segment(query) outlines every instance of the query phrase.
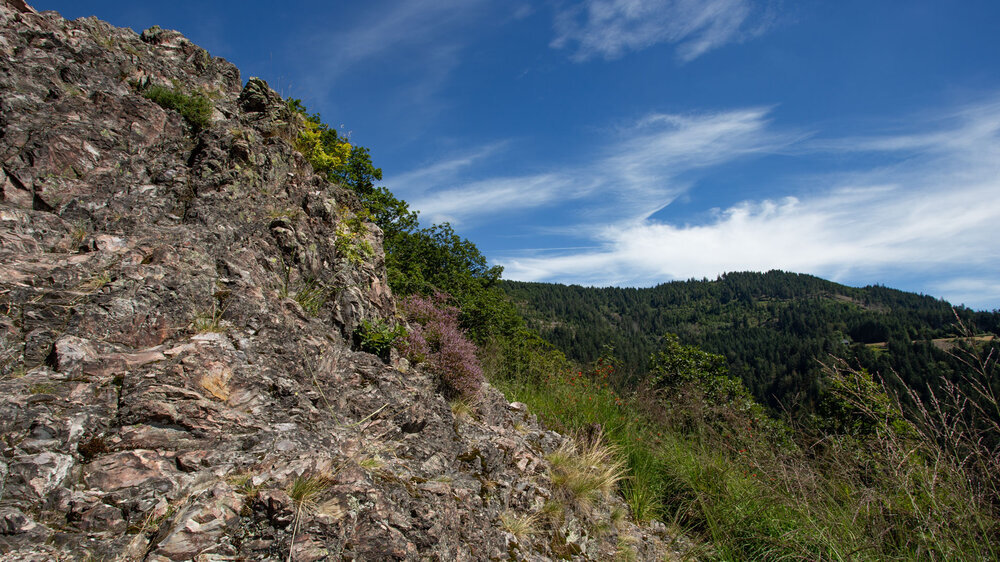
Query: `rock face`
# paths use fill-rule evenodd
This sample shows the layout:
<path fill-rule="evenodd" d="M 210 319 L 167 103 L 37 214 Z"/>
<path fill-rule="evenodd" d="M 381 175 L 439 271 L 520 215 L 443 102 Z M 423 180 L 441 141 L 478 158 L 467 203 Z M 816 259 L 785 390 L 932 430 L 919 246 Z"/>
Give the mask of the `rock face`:
<path fill-rule="evenodd" d="M 380 233 L 374 225 L 357 226 L 358 203 L 351 193 L 318 177 L 293 146 L 300 120 L 264 82 L 251 78 L 244 87 L 236 67 L 205 52 L 175 32 L 153 28 L 139 35 L 89 17 L 69 23 L 54 12 L 37 13 L 21 1 L 0 0 L 0 516 L 0 558 L 7 560 L 537 560 L 554 558 L 609 559 L 617 555 L 663 559 L 662 535 L 623 521 L 608 525 L 611 512 L 624 509 L 619 500 L 588 508 L 569 505 L 543 520 L 543 507 L 557 496 L 545 457 L 565 439 L 540 427 L 525 409 L 489 389 L 470 415 L 455 416 L 429 375 L 351 348 L 352 334 L 363 319 L 393 319 L 396 305 L 386 283 Z M 151 84 L 205 94 L 212 102 L 212 123 L 195 134 L 182 116 L 143 97 L 139 90 Z M 352 243 L 375 252 L 344 251 Z M 524 530 L 510 521 L 534 522 Z"/>

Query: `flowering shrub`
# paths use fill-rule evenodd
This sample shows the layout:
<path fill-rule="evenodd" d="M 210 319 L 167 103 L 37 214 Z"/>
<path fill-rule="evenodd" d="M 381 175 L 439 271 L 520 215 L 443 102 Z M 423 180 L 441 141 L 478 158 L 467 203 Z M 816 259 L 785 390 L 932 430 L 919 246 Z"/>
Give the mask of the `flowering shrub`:
<path fill-rule="evenodd" d="M 413 328 L 404 340 L 404 353 L 407 359 L 415 363 L 424 363 L 430 371 L 440 376 L 446 391 L 468 399 L 479 398 L 484 378 L 482 370 L 475 353 L 476 347 L 459 328 L 459 309 L 446 304 L 446 295 L 436 294 L 431 299 L 415 295 L 402 300 L 402 308 Z"/>

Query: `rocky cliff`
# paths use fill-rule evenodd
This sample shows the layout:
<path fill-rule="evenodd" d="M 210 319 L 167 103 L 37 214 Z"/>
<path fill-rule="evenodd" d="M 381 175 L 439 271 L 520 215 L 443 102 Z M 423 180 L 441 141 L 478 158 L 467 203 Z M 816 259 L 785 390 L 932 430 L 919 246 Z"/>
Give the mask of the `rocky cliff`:
<path fill-rule="evenodd" d="M 509 404 L 493 389 L 469 411 L 449 407 L 433 377 L 397 359 L 386 361 L 355 348 L 353 335 L 362 320 L 393 319 L 396 305 L 386 284 L 379 229 L 360 220 L 354 195 L 316 175 L 294 146 L 301 119 L 260 79 L 243 84 L 237 69 L 173 32 L 154 28 L 139 34 L 90 18 L 69 22 L 52 12 L 38 13 L 18 0 L 0 0 L 0 491 L 0 558 L 7 560 L 418 560 L 473 560 L 610 559 L 616 556 L 662 559 L 667 552 L 662 532 L 629 524 L 620 501 L 611 496 L 592 505 L 561 502 L 547 458 L 565 439 L 539 426 L 522 404 Z M 153 85 L 211 100 L 208 121 L 199 125 L 141 95 Z"/>

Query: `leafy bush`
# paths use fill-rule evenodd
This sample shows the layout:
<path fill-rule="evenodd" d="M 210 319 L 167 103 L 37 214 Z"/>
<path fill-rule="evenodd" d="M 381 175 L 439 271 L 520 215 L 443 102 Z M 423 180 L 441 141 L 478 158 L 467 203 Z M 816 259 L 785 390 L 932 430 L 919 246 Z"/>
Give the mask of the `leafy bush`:
<path fill-rule="evenodd" d="M 351 153 L 351 145 L 339 138 L 335 130 L 329 128 L 324 124 L 318 123 L 307 118 L 304 125 L 296 141 L 296 147 L 308 160 L 317 174 L 328 175 L 347 162 Z"/>
<path fill-rule="evenodd" d="M 167 88 L 162 86 L 154 85 L 144 91 L 143 96 L 164 108 L 176 111 L 185 119 L 196 132 L 206 128 L 211 124 L 212 108 L 210 100 L 202 93 L 185 94 L 176 89 Z"/>
<path fill-rule="evenodd" d="M 408 336 L 406 327 L 400 324 L 391 324 L 381 320 L 373 322 L 365 319 L 361 324 L 357 333 L 359 340 L 359 346 L 361 350 L 377 355 L 383 359 L 387 359 L 391 348 Z"/>
<path fill-rule="evenodd" d="M 476 347 L 459 328 L 459 309 L 446 304 L 447 297 L 439 293 L 431 298 L 411 296 L 403 300 L 402 307 L 408 319 L 414 326 L 406 338 L 404 350 L 407 358 L 415 363 L 425 363 L 430 371 L 441 377 L 445 391 L 473 401 L 480 396 L 485 379 L 476 352 Z"/>
<path fill-rule="evenodd" d="M 761 407 L 716 377 L 725 377 L 725 369 L 667 371 L 677 375 L 657 389 L 646 387 L 633 391 L 616 392 L 613 366 L 603 359 L 584 371 L 553 371 L 547 375 L 496 380 L 510 400 L 523 401 L 551 427 L 573 433 L 601 427 L 606 440 L 618 447 L 627 467 L 620 489 L 636 519 L 663 518 L 684 526 L 686 534 L 709 545 L 714 559 L 740 560 L 775 559 L 939 560 L 998 559 L 996 541 L 988 538 L 1000 529 L 996 512 L 1000 464 L 998 448 L 988 445 L 1000 426 L 986 424 L 974 425 L 979 411 L 997 408 L 995 396 L 981 381 L 989 380 L 995 366 L 987 359 L 968 359 L 975 371 L 967 378 L 968 394 L 953 386 L 926 406 L 919 417 L 902 422 L 900 403 L 873 377 L 836 362 L 829 373 L 848 423 L 792 430 L 782 422 L 768 418 Z M 720 367 L 711 357 L 668 343 L 656 357 L 663 368 L 697 364 Z M 838 427 L 845 433 L 829 433 L 830 427 Z"/>
<path fill-rule="evenodd" d="M 745 433 L 769 434 L 776 445 L 791 446 L 791 431 L 784 423 L 770 416 L 764 407 L 755 401 L 741 380 L 730 376 L 724 356 L 706 352 L 696 347 L 681 344 L 675 334 L 664 335 L 662 348 L 651 356 L 648 384 L 661 395 L 662 407 L 671 413 L 666 417 L 678 430 L 694 430 L 708 424 L 715 431 L 732 439 L 746 439 Z"/>
<path fill-rule="evenodd" d="M 370 242 L 362 238 L 367 234 L 367 228 L 363 216 L 352 215 L 338 224 L 335 232 L 334 245 L 338 254 L 344 257 L 351 263 L 355 265 L 360 265 L 374 256 L 374 250 Z"/>

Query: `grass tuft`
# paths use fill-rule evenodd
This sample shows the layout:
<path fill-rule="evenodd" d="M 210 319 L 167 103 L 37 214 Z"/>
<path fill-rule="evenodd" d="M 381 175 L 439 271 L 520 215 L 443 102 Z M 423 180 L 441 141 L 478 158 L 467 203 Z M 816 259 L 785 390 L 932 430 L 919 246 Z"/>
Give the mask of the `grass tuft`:
<path fill-rule="evenodd" d="M 591 506 L 599 499 L 607 497 L 615 491 L 617 484 L 624 476 L 625 463 L 621 460 L 618 448 L 604 443 L 602 437 L 599 433 L 587 443 L 581 445 L 575 441 L 568 440 L 547 458 L 551 464 L 550 476 L 554 485 L 565 491 L 576 505 L 586 508 Z"/>
<path fill-rule="evenodd" d="M 538 514 L 520 514 L 507 510 L 500 515 L 500 521 L 502 528 L 519 540 L 525 539 L 537 533 L 539 519 Z"/>
<path fill-rule="evenodd" d="M 329 488 L 333 482 L 332 478 L 324 474 L 315 474 L 308 476 L 303 475 L 296 478 L 288 487 L 287 492 L 292 499 L 300 509 L 305 506 L 312 505 L 315 501 L 317 496 Z"/>

